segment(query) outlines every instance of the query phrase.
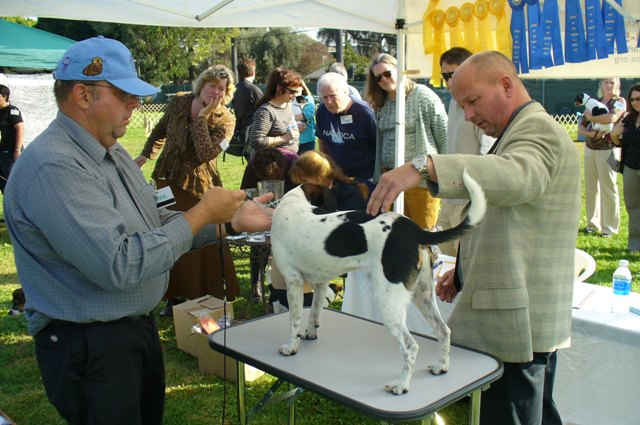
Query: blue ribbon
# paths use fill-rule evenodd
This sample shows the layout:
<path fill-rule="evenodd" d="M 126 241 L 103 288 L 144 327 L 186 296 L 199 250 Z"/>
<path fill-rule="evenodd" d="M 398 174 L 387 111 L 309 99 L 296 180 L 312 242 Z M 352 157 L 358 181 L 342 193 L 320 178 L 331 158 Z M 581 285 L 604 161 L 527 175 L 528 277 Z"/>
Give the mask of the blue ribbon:
<path fill-rule="evenodd" d="M 512 9 L 512 16 L 510 26 L 513 44 L 513 55 L 512 60 L 519 73 L 529 73 L 527 47 L 524 17 L 524 5 L 523 0 L 508 0 L 509 4 Z"/>
<path fill-rule="evenodd" d="M 584 62 L 588 60 L 587 52 L 587 48 L 580 4 L 580 0 L 566 0 L 565 23 L 565 58 L 567 62 L 576 63 Z"/>
<path fill-rule="evenodd" d="M 544 4 L 542 20 L 542 47 L 543 63 L 545 67 L 564 64 L 564 56 L 562 46 L 562 42 L 559 21 L 559 16 L 557 0 L 546 0 Z M 553 49 L 553 60 L 551 57 L 551 49 Z"/>
<path fill-rule="evenodd" d="M 599 0 L 585 0 L 585 6 L 587 34 L 587 52 L 589 60 L 608 57 L 603 23 L 602 22 L 602 8 Z"/>
<path fill-rule="evenodd" d="M 542 44 L 542 30 L 540 24 L 541 17 L 540 6 L 537 0 L 524 0 L 524 2 L 528 4 L 527 11 L 528 23 L 529 43 L 530 65 L 530 69 L 541 69 L 543 65 Z"/>
<path fill-rule="evenodd" d="M 627 53 L 628 51 L 626 39 L 626 32 L 624 19 L 621 14 L 616 11 L 610 4 L 605 1 L 602 8 L 603 21 L 607 52 L 612 55 L 615 51 L 614 44 L 617 45 L 617 53 Z M 622 0 L 616 0 L 616 3 L 622 6 Z"/>

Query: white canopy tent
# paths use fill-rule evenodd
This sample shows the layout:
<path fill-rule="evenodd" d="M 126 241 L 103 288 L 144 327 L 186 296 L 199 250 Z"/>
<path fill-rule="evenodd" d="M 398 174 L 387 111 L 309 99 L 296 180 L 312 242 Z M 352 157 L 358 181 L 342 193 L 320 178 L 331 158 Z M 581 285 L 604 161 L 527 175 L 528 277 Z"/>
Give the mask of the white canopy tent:
<path fill-rule="evenodd" d="M 397 51 L 406 53 L 398 55 L 398 67 L 416 76 L 432 76 L 432 56 L 424 54 L 422 37 L 423 29 L 423 16 L 429 6 L 445 11 L 451 6 L 460 7 L 466 0 L 237 0 L 4 0 L 0 12 L 1 16 L 30 16 L 165 26 L 201 27 L 290 27 L 312 22 L 318 27 L 361 30 L 397 34 Z M 639 75 L 640 51 L 634 44 L 623 59 L 612 59 L 613 63 L 601 60 L 596 63 L 572 64 L 536 71 L 530 76 L 550 78 L 579 75 L 595 78 L 612 75 L 634 77 Z M 604 0 L 624 15 L 627 25 L 627 34 L 637 34 L 640 17 L 640 0 L 624 0 L 622 8 L 613 0 Z M 404 96 L 397 96 L 396 164 L 404 163 Z M 566 0 L 558 0 L 560 30 L 564 30 L 564 16 Z M 398 93 L 403 93 L 405 75 L 401 73 L 398 82 L 399 86 Z M 495 17 L 490 14 L 491 26 L 495 28 Z M 585 0 L 579 0 L 582 10 L 585 11 Z M 510 7 L 505 5 L 506 13 L 510 14 Z M 403 205 L 400 199 L 395 205 Z"/>

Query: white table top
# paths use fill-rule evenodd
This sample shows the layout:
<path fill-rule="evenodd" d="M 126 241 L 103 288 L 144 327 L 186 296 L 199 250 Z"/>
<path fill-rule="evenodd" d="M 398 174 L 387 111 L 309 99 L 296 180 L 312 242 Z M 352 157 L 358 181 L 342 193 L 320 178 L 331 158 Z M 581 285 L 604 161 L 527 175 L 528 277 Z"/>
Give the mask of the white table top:
<path fill-rule="evenodd" d="M 437 359 L 438 345 L 434 339 L 422 336 L 415 336 L 420 348 L 410 391 L 402 396 L 395 396 L 385 391 L 383 386 L 399 377 L 402 368 L 401 359 L 396 342 L 382 325 L 337 311 L 324 309 L 319 339 L 315 341 L 302 340 L 298 353 L 294 356 L 286 357 L 279 354 L 278 349 L 287 340 L 289 331 L 289 313 L 268 316 L 228 328 L 226 332 L 226 347 L 223 346 L 225 334 L 223 330 L 210 335 L 210 346 L 214 349 L 301 387 L 342 403 L 363 413 L 381 420 L 395 421 L 420 419 L 477 390 L 500 377 L 502 373 L 502 363 L 493 356 L 456 346 L 451 347 L 450 368 L 448 373 L 436 377 L 427 371 L 427 365 Z M 305 327 L 309 309 L 305 309 L 303 323 Z"/>

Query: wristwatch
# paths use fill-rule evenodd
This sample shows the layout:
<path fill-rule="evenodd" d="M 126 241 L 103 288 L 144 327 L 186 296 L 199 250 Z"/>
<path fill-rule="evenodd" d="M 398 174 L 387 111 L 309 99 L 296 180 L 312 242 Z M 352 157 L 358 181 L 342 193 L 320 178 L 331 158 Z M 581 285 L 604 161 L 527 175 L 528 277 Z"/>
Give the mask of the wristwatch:
<path fill-rule="evenodd" d="M 422 155 L 415 157 L 411 160 L 411 164 L 420 174 L 422 178 L 425 182 L 429 182 L 429 173 L 427 165 L 427 161 L 428 157 L 425 155 Z"/>

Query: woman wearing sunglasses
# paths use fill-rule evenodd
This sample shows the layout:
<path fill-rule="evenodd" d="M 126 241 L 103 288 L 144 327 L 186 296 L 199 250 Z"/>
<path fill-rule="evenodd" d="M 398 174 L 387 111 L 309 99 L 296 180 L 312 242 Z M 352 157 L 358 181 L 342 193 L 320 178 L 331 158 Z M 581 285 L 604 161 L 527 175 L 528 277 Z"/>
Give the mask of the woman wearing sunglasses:
<path fill-rule="evenodd" d="M 443 104 L 437 95 L 426 86 L 407 80 L 405 84 L 406 115 L 405 120 L 405 155 L 404 162 L 409 162 L 412 158 L 422 155 L 445 153 L 447 140 L 447 115 Z M 370 63 L 366 86 L 366 98 L 376 113 L 377 121 L 377 146 L 374 182 L 378 181 L 381 174 L 395 167 L 395 139 L 397 70 L 397 61 L 392 55 L 380 54 Z M 432 229 L 436 223 L 440 201 L 432 196 L 424 183 L 420 186 L 406 191 L 404 195 L 404 213 L 423 228 Z"/>
<path fill-rule="evenodd" d="M 291 69 L 279 67 L 271 71 L 268 77 L 263 97 L 258 101 L 249 133 L 248 143 L 253 150 L 251 157 L 253 158 L 257 152 L 269 147 L 288 150 L 298 152 L 300 134 L 292 110 L 292 101 L 298 96 L 302 94 L 302 84 L 300 75 Z"/>
<path fill-rule="evenodd" d="M 629 91 L 627 107 L 628 113 L 624 119 L 616 125 L 610 134 L 613 144 L 622 147 L 621 157 L 624 166 L 623 173 L 623 185 L 625 206 L 628 213 L 628 252 L 636 253 L 640 252 L 640 84 L 634 84 Z"/>

